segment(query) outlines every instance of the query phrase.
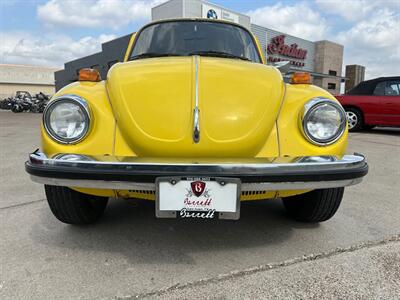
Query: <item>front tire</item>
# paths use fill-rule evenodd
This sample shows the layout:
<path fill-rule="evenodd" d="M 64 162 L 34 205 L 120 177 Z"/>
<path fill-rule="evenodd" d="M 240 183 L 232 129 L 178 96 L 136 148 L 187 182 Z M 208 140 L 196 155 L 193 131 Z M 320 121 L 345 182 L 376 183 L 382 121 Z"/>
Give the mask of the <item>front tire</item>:
<path fill-rule="evenodd" d="M 54 216 L 63 223 L 72 224 L 91 224 L 98 220 L 102 215 L 107 205 L 108 198 L 104 197 L 94 196 L 89 195 L 75 191 L 66 187 L 45 185 L 45 190 L 47 201 Z"/>
<path fill-rule="evenodd" d="M 283 198 L 283 203 L 289 215 L 297 221 L 314 223 L 326 221 L 333 217 L 340 205 L 344 191 L 344 187 L 340 188 L 333 188 L 317 190 L 291 197 Z"/>
<path fill-rule="evenodd" d="M 354 132 L 359 131 L 363 128 L 364 123 L 363 118 L 361 111 L 355 108 L 345 108 L 346 115 L 348 123 L 348 128 L 350 132 Z"/>

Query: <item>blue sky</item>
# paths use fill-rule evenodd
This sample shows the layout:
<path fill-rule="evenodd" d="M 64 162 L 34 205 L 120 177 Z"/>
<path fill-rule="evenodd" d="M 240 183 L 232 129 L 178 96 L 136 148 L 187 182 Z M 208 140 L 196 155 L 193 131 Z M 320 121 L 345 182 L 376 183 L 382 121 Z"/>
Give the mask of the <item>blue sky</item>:
<path fill-rule="evenodd" d="M 62 67 L 63 62 L 99 51 L 101 43 L 110 39 L 135 31 L 150 20 L 150 8 L 163 0 L 0 0 L 0 63 L 31 64 Z M 214 0 L 210 2 L 250 15 L 252 22 L 310 40 L 328 39 L 343 44 L 345 48 L 344 62 L 365 65 L 367 69 L 367 77 L 390 75 L 399 75 L 400 55 L 400 0 L 307 0 L 303 1 L 243 0 Z"/>
<path fill-rule="evenodd" d="M 40 34 L 44 32 L 50 32 L 68 34 L 72 37 L 79 38 L 89 35 L 93 36 L 103 34 L 110 34 L 123 35 L 136 30 L 146 23 L 141 20 L 129 24 L 116 30 L 109 28 L 91 28 L 68 26 L 50 28 L 37 17 L 37 11 L 38 7 L 45 5 L 49 0 L 0 0 L 0 6 L 1 10 L 0 15 L 0 30 L 28 30 L 36 34 Z M 292 6 L 300 1 L 282 1 L 260 0 L 213 0 L 212 3 L 243 13 L 262 7 L 271 6 L 277 3 L 281 3 L 286 6 Z M 335 26 L 337 31 L 346 28 L 346 22 L 338 22 Z M 322 10 L 321 13 L 333 23 L 336 23 L 336 17 L 331 16 Z M 86 1 L 73 1 L 64 0 L 72 4 Z"/>

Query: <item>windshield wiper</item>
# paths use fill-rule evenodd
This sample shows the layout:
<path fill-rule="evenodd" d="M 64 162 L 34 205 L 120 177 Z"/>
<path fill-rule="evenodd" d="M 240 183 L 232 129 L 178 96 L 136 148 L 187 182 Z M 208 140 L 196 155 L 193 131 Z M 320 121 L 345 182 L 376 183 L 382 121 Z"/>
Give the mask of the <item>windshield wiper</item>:
<path fill-rule="evenodd" d="M 148 53 L 144 53 L 137 55 L 131 57 L 130 60 L 134 60 L 144 58 L 162 57 L 175 56 L 181 56 L 183 55 L 168 53 L 156 53 L 150 52 Z"/>
<path fill-rule="evenodd" d="M 208 50 L 209 51 L 196 51 L 189 54 L 190 55 L 195 55 L 208 56 L 221 57 L 226 58 L 239 59 L 249 61 L 251 61 L 251 59 L 244 57 L 239 56 L 224 52 Z"/>

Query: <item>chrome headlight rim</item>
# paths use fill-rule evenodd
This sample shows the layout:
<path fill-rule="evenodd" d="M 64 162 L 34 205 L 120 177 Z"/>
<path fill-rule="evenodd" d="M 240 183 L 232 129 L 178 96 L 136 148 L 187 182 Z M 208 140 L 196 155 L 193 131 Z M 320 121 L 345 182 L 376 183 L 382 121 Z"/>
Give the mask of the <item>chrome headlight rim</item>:
<path fill-rule="evenodd" d="M 92 161 L 94 160 L 90 157 L 86 155 L 79 154 L 65 153 L 60 153 L 55 155 L 51 158 L 54 160 L 69 161 Z"/>
<path fill-rule="evenodd" d="M 86 137 L 90 130 L 92 117 L 90 109 L 88 104 L 86 100 L 78 95 L 70 94 L 66 94 L 52 99 L 46 107 L 43 113 L 43 118 L 42 120 L 44 128 L 46 132 L 52 139 L 61 144 L 76 144 L 82 141 Z M 85 130 L 77 137 L 72 139 L 64 138 L 60 137 L 54 132 L 49 124 L 50 113 L 56 105 L 61 103 L 72 103 L 78 105 L 82 110 L 85 116 L 86 122 Z"/>
<path fill-rule="evenodd" d="M 311 143 L 320 146 L 327 146 L 335 143 L 342 137 L 346 130 L 347 122 L 346 114 L 342 106 L 338 103 L 331 99 L 322 97 L 316 97 L 308 101 L 304 106 L 301 116 L 301 130 L 306 139 Z M 323 139 L 318 139 L 314 137 L 308 132 L 307 127 L 308 117 L 319 107 L 324 104 L 328 104 L 338 110 L 341 118 L 341 123 L 335 135 L 328 139 L 322 140 Z"/>

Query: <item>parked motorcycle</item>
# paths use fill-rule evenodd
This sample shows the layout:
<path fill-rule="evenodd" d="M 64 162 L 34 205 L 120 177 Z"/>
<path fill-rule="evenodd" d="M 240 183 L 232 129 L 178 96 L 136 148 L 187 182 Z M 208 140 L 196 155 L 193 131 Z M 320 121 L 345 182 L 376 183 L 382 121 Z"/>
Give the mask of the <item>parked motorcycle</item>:
<path fill-rule="evenodd" d="M 0 101 L 0 109 L 7 110 L 11 110 L 11 108 L 13 104 L 13 98 L 9 97 L 7 98 L 3 99 L 5 100 Z"/>
<path fill-rule="evenodd" d="M 16 113 L 24 112 L 42 113 L 44 110 L 50 98 L 49 96 L 41 92 L 32 97 L 30 93 L 25 91 L 17 91 L 15 97 L 11 98 L 7 98 L 1 101 L 0 102 L 0 109 L 10 110 Z"/>

